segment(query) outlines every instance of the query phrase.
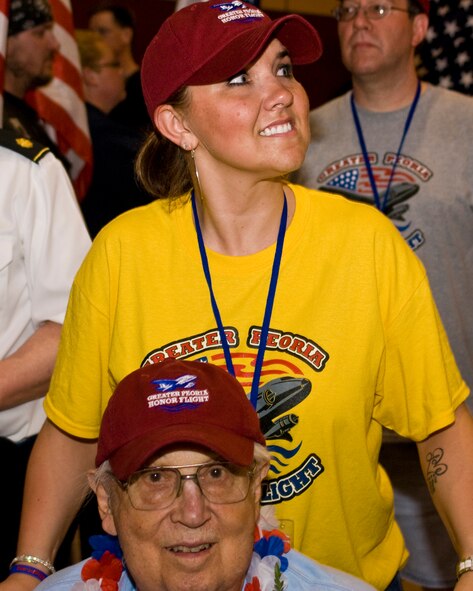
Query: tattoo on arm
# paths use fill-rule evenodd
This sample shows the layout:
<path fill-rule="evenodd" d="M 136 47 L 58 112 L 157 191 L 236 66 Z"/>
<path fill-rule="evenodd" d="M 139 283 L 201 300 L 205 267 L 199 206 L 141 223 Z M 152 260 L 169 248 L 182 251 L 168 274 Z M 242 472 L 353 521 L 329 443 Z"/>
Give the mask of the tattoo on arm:
<path fill-rule="evenodd" d="M 430 492 L 433 494 L 435 493 L 438 478 L 445 473 L 449 469 L 446 463 L 442 462 L 444 454 L 444 450 L 442 448 L 438 448 L 428 453 L 426 457 L 427 463 L 427 481 Z"/>

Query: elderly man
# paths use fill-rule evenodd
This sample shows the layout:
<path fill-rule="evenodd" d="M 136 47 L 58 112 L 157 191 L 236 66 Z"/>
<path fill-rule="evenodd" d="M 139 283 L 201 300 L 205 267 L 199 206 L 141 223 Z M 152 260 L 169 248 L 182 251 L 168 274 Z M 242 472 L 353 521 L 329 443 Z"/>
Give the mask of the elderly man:
<path fill-rule="evenodd" d="M 351 576 L 318 564 L 289 548 L 289 538 L 270 527 L 266 530 L 260 515 L 261 484 L 268 470 L 269 456 L 256 414 L 239 383 L 223 369 L 206 363 L 168 359 L 159 364 L 147 365 L 127 376 L 118 386 L 110 400 L 102 421 L 96 460 L 97 470 L 88 478 L 97 496 L 105 532 L 118 537 L 119 546 L 102 542 L 103 554 L 57 573 L 43 582 L 37 590 L 108 589 L 151 591 L 251 591 L 276 589 L 318 591 L 368 591 L 371 587 Z"/>

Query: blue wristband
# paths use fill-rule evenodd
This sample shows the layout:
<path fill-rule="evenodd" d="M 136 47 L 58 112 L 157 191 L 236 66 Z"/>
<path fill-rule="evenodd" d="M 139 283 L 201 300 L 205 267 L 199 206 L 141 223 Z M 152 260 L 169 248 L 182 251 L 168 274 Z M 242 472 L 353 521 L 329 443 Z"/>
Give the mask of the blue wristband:
<path fill-rule="evenodd" d="M 9 570 L 10 574 L 19 573 L 28 575 L 34 577 L 40 581 L 42 581 L 49 576 L 42 571 L 30 565 L 20 564 L 13 564 Z"/>

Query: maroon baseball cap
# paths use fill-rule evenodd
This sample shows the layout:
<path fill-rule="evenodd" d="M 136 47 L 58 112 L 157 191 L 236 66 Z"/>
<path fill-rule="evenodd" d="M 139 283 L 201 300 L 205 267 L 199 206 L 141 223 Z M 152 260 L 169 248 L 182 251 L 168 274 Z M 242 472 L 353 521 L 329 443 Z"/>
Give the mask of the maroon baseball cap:
<path fill-rule="evenodd" d="M 147 48 L 142 62 L 141 77 L 144 97 L 151 119 L 157 106 L 164 103 L 183 86 L 211 84 L 221 82 L 238 73 L 255 60 L 273 38 L 277 38 L 288 50 L 293 63 L 299 65 L 316 61 L 322 53 L 322 46 L 318 33 L 303 17 L 294 14 L 285 16 L 273 21 L 257 7 L 238 0 L 227 2 L 214 2 L 196 2 L 172 14 L 163 24 Z"/>
<path fill-rule="evenodd" d="M 252 462 L 255 441 L 265 446 L 265 440 L 260 428 L 258 416 L 238 381 L 225 370 L 212 364 L 202 362 L 167 359 L 160 363 L 144 366 L 125 377 L 118 385 L 110 399 L 102 419 L 96 459 L 96 467 L 108 459 L 114 474 L 121 480 L 127 479 L 131 474 L 145 465 L 148 460 L 163 448 L 173 444 L 197 444 L 209 449 L 225 459 L 239 465 L 247 466 Z"/>

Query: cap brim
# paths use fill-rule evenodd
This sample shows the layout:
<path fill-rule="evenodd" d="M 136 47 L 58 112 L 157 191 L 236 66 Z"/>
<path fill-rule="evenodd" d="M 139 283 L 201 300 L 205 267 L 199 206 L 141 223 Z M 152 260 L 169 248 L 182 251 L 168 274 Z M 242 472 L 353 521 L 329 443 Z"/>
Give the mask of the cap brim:
<path fill-rule="evenodd" d="M 253 459 L 254 449 L 254 441 L 243 437 L 220 427 L 208 424 L 202 425 L 194 423 L 189 423 L 162 428 L 158 427 L 149 431 L 139 438 L 130 442 L 114 452 L 109 459 L 112 470 L 116 477 L 121 480 L 126 480 L 131 474 L 145 466 L 146 462 L 154 455 L 164 448 L 174 444 L 193 444 L 200 445 L 214 452 L 226 460 L 242 466 L 250 465 Z M 102 463 L 97 457 L 97 464 Z"/>
<path fill-rule="evenodd" d="M 293 64 L 300 65 L 311 63 L 319 59 L 322 53 L 322 43 L 316 30 L 304 19 L 298 15 L 292 14 L 273 21 L 269 21 L 267 25 L 244 31 L 240 34 L 235 36 L 225 47 L 219 47 L 215 54 L 209 54 L 208 59 L 193 75 L 183 82 L 182 85 L 201 85 L 221 82 L 236 74 L 256 60 L 271 39 L 276 38 L 287 48 Z"/>

